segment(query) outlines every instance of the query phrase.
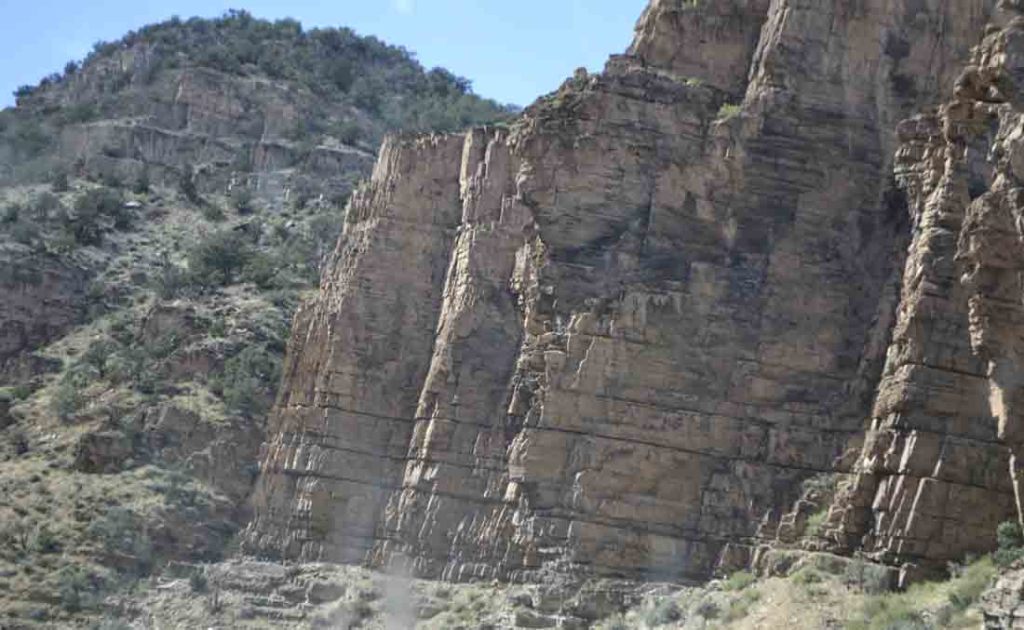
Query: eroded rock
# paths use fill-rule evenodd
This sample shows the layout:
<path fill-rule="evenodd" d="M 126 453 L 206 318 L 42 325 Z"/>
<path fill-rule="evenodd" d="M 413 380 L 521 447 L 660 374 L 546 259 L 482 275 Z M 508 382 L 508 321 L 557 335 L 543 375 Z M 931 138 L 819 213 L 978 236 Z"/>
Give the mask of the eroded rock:
<path fill-rule="evenodd" d="M 860 474 L 836 516 L 848 526 L 835 540 L 857 541 L 871 528 L 869 548 L 888 558 L 939 561 L 992 542 L 979 530 L 1006 513 L 1008 484 L 985 398 L 986 374 L 968 341 L 968 290 L 955 282 L 956 226 L 945 222 L 944 208 L 970 199 L 958 184 L 928 199 L 944 160 L 913 141 L 934 136 L 926 121 L 895 130 L 896 122 L 945 97 L 995 8 L 990 0 L 933 5 L 890 0 L 860 3 L 732 1 L 723 3 L 651 2 L 628 55 L 611 58 L 603 74 L 578 73 L 556 92 L 532 105 L 510 129 L 477 129 L 464 135 L 390 139 L 382 150 L 373 178 L 351 202 L 344 237 L 324 276 L 320 294 L 296 316 L 285 379 L 263 458 L 247 549 L 290 558 L 381 564 L 408 557 L 417 574 L 454 579 L 540 579 L 551 572 L 639 577 L 698 578 L 748 563 L 759 538 L 775 531 L 811 476 L 855 469 Z M 892 453 L 878 470 L 857 458 L 868 418 L 874 418 L 863 453 Z M 925 151 L 932 165 L 915 170 L 913 151 Z M 903 142 L 896 172 L 906 194 L 892 181 L 893 155 Z M 954 526 L 977 514 L 985 518 L 958 534 Z M 891 524 L 914 516 L 922 529 Z"/>

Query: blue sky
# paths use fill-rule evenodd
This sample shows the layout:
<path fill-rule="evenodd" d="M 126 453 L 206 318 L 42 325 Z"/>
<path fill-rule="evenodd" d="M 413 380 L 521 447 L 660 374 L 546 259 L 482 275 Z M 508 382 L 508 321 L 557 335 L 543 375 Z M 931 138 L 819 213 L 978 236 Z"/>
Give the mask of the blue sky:
<path fill-rule="evenodd" d="M 44 75 L 61 70 L 68 60 L 83 58 L 97 40 L 115 40 L 131 29 L 176 15 L 213 17 L 231 8 L 246 9 L 258 17 L 271 19 L 294 17 L 305 26 L 345 26 L 412 50 L 426 67 L 442 66 L 471 80 L 477 94 L 524 106 L 540 95 L 554 89 L 579 66 L 600 70 L 609 54 L 623 52 L 631 40 L 633 27 L 648 0 L 334 0 L 249 1 L 229 0 L 0 0 L 0 107 L 13 105 L 12 91 L 20 85 L 37 83 Z"/>

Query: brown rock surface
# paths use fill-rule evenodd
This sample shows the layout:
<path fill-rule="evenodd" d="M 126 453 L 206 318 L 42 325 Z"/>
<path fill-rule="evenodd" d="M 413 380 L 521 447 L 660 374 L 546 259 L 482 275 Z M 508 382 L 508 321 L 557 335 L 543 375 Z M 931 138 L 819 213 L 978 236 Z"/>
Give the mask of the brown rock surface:
<path fill-rule="evenodd" d="M 954 264 L 959 224 L 941 214 L 969 192 L 959 184 L 935 184 L 951 157 L 929 152 L 930 122 L 895 124 L 946 95 L 992 15 L 994 1 L 924 4 L 901 0 L 689 3 L 654 0 L 641 19 L 634 45 L 596 77 L 582 72 L 530 108 L 510 129 L 479 129 L 462 136 L 391 139 L 384 147 L 372 180 L 353 199 L 341 245 L 324 275 L 320 293 L 296 318 L 283 387 L 264 453 L 248 550 L 307 560 L 389 563 L 407 557 L 421 576 L 528 580 L 548 570 L 633 577 L 699 578 L 746 563 L 761 534 L 774 531 L 810 476 L 849 469 L 872 416 L 864 454 L 893 452 L 883 466 L 860 459 L 854 500 L 834 509 L 851 541 L 871 531 L 870 548 L 900 558 L 944 560 L 975 545 L 949 528 L 982 513 L 985 523 L 1006 513 L 1008 485 L 987 403 L 986 371 L 970 348 L 968 297 Z M 893 155 L 903 141 L 896 169 L 906 196 L 892 182 Z M 915 225 L 908 257 L 907 205 Z"/>
<path fill-rule="evenodd" d="M 829 517 L 833 533 L 846 548 L 862 547 L 879 559 L 906 562 L 906 577 L 971 552 L 984 552 L 994 547 L 996 526 L 1013 515 L 1020 466 L 1007 467 L 1020 453 L 1020 358 L 1022 241 L 1018 135 L 1023 120 L 1015 110 L 1022 101 L 1017 79 L 1024 60 L 1024 26 L 1018 18 L 988 35 L 957 84 L 956 98 L 933 113 L 902 122 L 896 174 L 908 197 L 915 229 L 904 273 L 901 306 L 865 445 L 855 468 L 857 474 L 840 494 Z"/>
<path fill-rule="evenodd" d="M 6 369 L 16 369 L 15 360 L 24 353 L 34 350 L 65 333 L 85 318 L 81 303 L 86 294 L 88 282 L 88 270 L 74 266 L 51 255 L 32 251 L 27 247 L 17 244 L 0 245 L 0 374 Z"/>

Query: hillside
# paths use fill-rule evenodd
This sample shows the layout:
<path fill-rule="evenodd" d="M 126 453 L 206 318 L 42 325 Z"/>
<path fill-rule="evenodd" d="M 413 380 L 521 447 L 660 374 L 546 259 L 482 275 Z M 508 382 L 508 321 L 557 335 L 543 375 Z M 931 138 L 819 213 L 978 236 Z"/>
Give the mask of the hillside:
<path fill-rule="evenodd" d="M 302 295 L 318 286 L 320 264 L 335 247 L 353 185 L 370 174 L 379 142 L 386 132 L 456 129 L 506 118 L 512 109 L 473 95 L 467 82 L 441 69 L 425 71 L 408 51 L 341 29 L 303 30 L 295 21 L 266 22 L 237 11 L 216 20 L 170 20 L 100 45 L 81 64 L 69 63 L 64 73 L 18 91 L 17 106 L 0 112 L 0 441 L 0 627 L 50 626 L 68 615 L 87 613 L 103 598 L 172 560 L 213 560 L 229 553 L 228 542 L 247 519 L 246 506 L 264 437 L 265 415 L 276 393 L 289 322 Z"/>
<path fill-rule="evenodd" d="M 178 181 L 186 164 L 194 166 L 197 188 L 223 189 L 231 176 L 259 180 L 249 183 L 259 189 L 286 187 L 292 195 L 307 198 L 326 191 L 317 189 L 325 177 L 332 179 L 329 199 L 343 199 L 353 180 L 351 164 L 374 152 L 385 131 L 449 131 L 504 118 L 513 110 L 472 94 L 468 82 L 439 67 L 426 72 L 409 52 L 344 28 L 303 30 L 294 20 L 262 21 L 243 11 L 233 11 L 218 19 L 172 20 L 140 29 L 113 43 L 99 43 L 82 63 L 69 62 L 63 73 L 45 78 L 38 86 L 18 88 L 16 105 L 0 115 L 0 178 L 9 183 L 44 176 L 60 165 L 74 174 L 131 183 L 145 174 L 152 181 Z"/>

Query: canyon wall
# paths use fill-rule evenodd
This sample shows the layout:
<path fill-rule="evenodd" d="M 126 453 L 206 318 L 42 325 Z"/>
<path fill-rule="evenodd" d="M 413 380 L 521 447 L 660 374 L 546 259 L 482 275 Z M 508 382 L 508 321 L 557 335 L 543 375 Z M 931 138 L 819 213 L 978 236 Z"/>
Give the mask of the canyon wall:
<path fill-rule="evenodd" d="M 880 559 L 924 567 L 939 560 L 955 560 L 966 552 L 989 551 L 996 525 L 1015 516 L 1014 493 L 1019 507 L 1021 364 L 1022 239 L 1021 156 L 1021 77 L 1024 72 L 1024 21 L 1018 16 L 999 27 L 995 23 L 952 90 L 954 98 L 934 111 L 903 122 L 897 129 L 902 142 L 896 158 L 896 178 L 908 193 L 914 236 L 904 274 L 900 311 L 865 442 L 850 482 L 839 494 L 830 514 L 829 535 L 846 550 L 861 548 Z"/>
<path fill-rule="evenodd" d="M 373 176 L 353 197 L 340 243 L 324 273 L 320 293 L 298 314 L 245 543 L 249 552 L 307 560 L 386 563 L 408 560 L 420 576 L 533 580 L 548 572 L 694 580 L 748 564 L 756 548 L 771 540 L 809 479 L 837 472 L 846 476 L 819 544 L 848 551 L 864 547 L 887 561 L 925 566 L 992 545 L 995 524 L 1014 510 L 1005 447 L 1000 443 L 978 313 L 985 293 L 959 277 L 968 266 L 957 244 L 966 206 L 993 182 L 978 141 L 958 140 L 939 115 L 897 123 L 946 99 L 990 21 L 1007 22 L 993 1 L 835 0 L 653 0 L 639 21 L 634 44 L 596 76 L 582 70 L 507 128 L 476 129 L 462 136 L 391 137 L 382 148 Z M 991 124 L 971 119 L 984 137 Z"/>

